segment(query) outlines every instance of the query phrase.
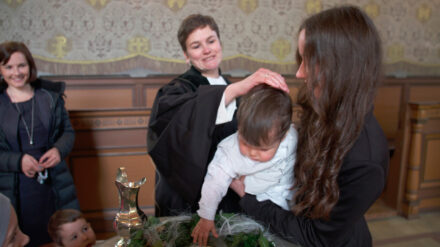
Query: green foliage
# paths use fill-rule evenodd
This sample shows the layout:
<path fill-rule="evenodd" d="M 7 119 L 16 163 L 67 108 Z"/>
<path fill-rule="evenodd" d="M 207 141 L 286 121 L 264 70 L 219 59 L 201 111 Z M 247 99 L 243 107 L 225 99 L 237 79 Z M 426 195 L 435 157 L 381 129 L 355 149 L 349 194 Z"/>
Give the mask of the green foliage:
<path fill-rule="evenodd" d="M 160 223 L 160 219 L 156 217 L 152 216 L 149 216 L 147 220 L 144 225 L 144 228 L 148 228 L 152 226 L 157 225 Z"/>
<path fill-rule="evenodd" d="M 273 243 L 268 241 L 266 237 L 260 232 L 256 233 L 242 233 L 244 232 L 237 234 L 233 235 L 229 235 L 225 237 L 225 242 L 228 247 L 276 247 Z"/>
<path fill-rule="evenodd" d="M 145 224 L 144 229 L 145 227 L 144 233 L 152 238 L 157 237 L 154 239 L 149 239 L 146 246 L 158 247 L 169 246 L 168 244 L 172 243 L 174 247 L 175 246 L 180 246 L 184 247 L 186 246 L 190 246 L 192 242 L 191 233 L 193 227 L 191 227 L 192 221 L 184 221 L 174 222 L 170 221 L 163 224 L 156 218 L 151 217 Z"/>
<path fill-rule="evenodd" d="M 128 246 L 129 247 L 142 247 L 146 246 L 147 241 L 144 237 L 143 232 L 143 230 L 133 230 L 129 233 L 131 234 L 130 240 Z"/>
<path fill-rule="evenodd" d="M 193 214 L 189 220 L 173 221 L 169 221 L 165 223 L 162 223 L 159 218 L 151 216 L 148 219 L 144 224 L 144 229 L 131 232 L 131 238 L 129 243 L 129 247 L 142 247 L 146 246 L 151 247 L 161 247 L 170 246 L 183 247 L 192 246 L 192 240 L 191 233 L 198 222 L 200 218 L 197 214 Z M 249 233 L 241 232 L 237 234 L 225 236 L 224 241 L 228 247 L 275 247 L 274 243 L 268 240 L 261 231 L 256 231 Z M 215 223 L 217 227 L 220 227 L 225 221 L 234 216 L 237 216 L 234 214 L 222 214 L 221 217 L 217 214 L 215 218 Z"/>
<path fill-rule="evenodd" d="M 191 245 L 192 241 L 192 236 L 191 238 L 192 229 L 195 228 L 190 226 L 192 225 L 191 223 L 192 221 L 188 222 L 182 222 L 178 227 L 177 234 L 178 236 L 175 241 L 175 246 L 187 246 Z"/>

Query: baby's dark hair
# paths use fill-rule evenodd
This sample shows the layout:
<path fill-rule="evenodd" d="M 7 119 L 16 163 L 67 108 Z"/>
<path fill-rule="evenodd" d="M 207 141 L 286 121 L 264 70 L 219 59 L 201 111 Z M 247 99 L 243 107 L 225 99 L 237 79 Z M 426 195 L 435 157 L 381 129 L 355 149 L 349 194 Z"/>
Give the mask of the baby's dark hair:
<path fill-rule="evenodd" d="M 62 225 L 68 223 L 74 222 L 79 219 L 83 218 L 84 220 L 84 217 L 80 211 L 73 209 L 61 209 L 63 210 L 58 210 L 50 217 L 48 225 L 48 232 L 53 241 L 59 246 L 63 246 L 62 242 L 62 238 L 59 234 L 59 230 L 60 230 Z"/>
<path fill-rule="evenodd" d="M 271 145 L 276 141 L 281 141 L 289 129 L 292 122 L 292 114 L 293 108 L 291 97 L 286 92 L 264 84 L 255 87 L 241 98 L 237 115 L 238 123 L 238 131 L 241 137 L 249 144 L 255 146 Z"/>

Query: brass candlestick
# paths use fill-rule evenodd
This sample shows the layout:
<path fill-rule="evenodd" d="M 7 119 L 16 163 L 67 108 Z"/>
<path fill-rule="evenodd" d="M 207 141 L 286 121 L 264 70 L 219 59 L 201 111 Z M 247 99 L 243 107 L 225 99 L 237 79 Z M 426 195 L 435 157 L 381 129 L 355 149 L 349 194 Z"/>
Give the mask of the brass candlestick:
<path fill-rule="evenodd" d="M 128 182 L 127 175 L 124 167 L 120 167 L 118 170 L 115 182 L 117 189 L 118 187 L 120 208 L 118 213 L 116 215 L 114 222 L 114 227 L 117 234 L 122 238 L 114 246 L 127 246 L 130 241 L 130 235 L 132 230 L 136 230 L 143 229 L 143 224 L 147 218 L 143 211 L 138 207 L 138 193 L 140 188 L 146 181 L 145 177 L 136 182 Z"/>

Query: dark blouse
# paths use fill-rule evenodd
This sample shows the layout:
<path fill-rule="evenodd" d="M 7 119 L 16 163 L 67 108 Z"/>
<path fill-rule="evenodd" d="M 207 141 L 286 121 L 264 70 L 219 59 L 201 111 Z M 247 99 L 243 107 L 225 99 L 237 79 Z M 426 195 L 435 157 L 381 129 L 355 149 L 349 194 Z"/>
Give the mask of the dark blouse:
<path fill-rule="evenodd" d="M 18 133 L 20 143 L 21 150 L 13 150 L 29 154 L 37 160 L 47 151 L 48 139 L 49 132 L 44 126 L 42 122 L 39 117 L 41 115 L 35 112 L 36 108 L 34 105 L 34 113 L 33 125 L 32 122 L 32 101 L 35 99 L 31 99 L 24 102 L 16 103 L 16 107 L 20 108 L 21 116 L 20 114 Z M 33 135 L 33 145 L 30 144 L 30 136 L 28 135 Z M 29 133 L 27 132 L 25 124 L 26 123 Z M 24 124 L 23 119 L 25 122 Z"/>

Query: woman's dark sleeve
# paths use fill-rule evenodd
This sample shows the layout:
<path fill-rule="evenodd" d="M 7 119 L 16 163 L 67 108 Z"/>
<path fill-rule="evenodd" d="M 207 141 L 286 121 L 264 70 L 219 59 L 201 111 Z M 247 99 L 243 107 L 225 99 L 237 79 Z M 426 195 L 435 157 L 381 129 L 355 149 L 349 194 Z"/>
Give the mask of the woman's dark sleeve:
<path fill-rule="evenodd" d="M 371 245 L 371 238 L 365 220 L 363 216 L 367 210 L 381 194 L 384 184 L 384 170 L 379 165 L 366 162 L 353 165 L 353 169 L 348 170 L 341 174 L 340 184 L 340 198 L 337 204 L 332 211 L 330 220 L 312 219 L 300 216 L 296 216 L 290 211 L 286 211 L 269 201 L 258 202 L 254 196 L 247 194 L 241 199 L 240 204 L 246 213 L 257 220 L 266 224 L 272 232 L 276 233 L 288 241 L 305 246 L 367 246 Z"/>
<path fill-rule="evenodd" d="M 10 150 L 10 148 L 7 143 L 6 137 L 1 128 L 0 131 L 0 172 L 21 172 L 21 161 L 23 154 L 24 153 L 18 152 L 14 152 Z"/>
<path fill-rule="evenodd" d="M 66 111 L 64 100 L 60 98 L 56 107 L 55 114 L 56 114 L 57 122 L 55 127 L 60 129 L 56 131 L 59 136 L 54 143 L 54 147 L 56 147 L 60 153 L 61 159 L 63 159 L 69 154 L 73 147 L 75 138 L 75 134 L 69 118 L 67 110 Z"/>

